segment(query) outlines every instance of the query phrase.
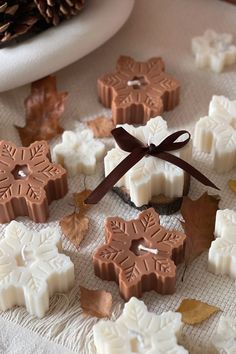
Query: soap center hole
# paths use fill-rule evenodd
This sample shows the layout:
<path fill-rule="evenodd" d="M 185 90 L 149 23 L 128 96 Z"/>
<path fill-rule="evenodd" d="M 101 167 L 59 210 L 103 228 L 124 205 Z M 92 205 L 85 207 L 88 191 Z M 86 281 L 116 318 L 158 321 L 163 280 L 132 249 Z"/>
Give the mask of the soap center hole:
<path fill-rule="evenodd" d="M 130 251 L 134 253 L 136 256 L 140 256 L 146 254 L 144 253 L 158 254 L 158 249 L 154 248 L 149 248 L 146 244 L 144 238 L 141 238 L 137 240 L 132 240 L 130 248 Z"/>
<path fill-rule="evenodd" d="M 27 165 L 16 165 L 14 169 L 12 170 L 12 174 L 15 180 L 25 179 L 27 178 L 29 174 L 29 170 Z"/>
<path fill-rule="evenodd" d="M 127 84 L 128 86 L 132 86 L 134 90 L 135 89 L 140 89 L 148 84 L 148 83 L 145 77 L 143 76 L 134 76 L 133 79 L 128 81 Z"/>
<path fill-rule="evenodd" d="M 130 339 L 130 348 L 132 353 L 143 353 L 145 348 L 145 345 L 143 336 L 139 333 L 135 331 L 131 330 L 128 331 L 128 332 Z"/>
<path fill-rule="evenodd" d="M 16 256 L 16 260 L 17 266 L 22 267 L 26 267 L 30 265 L 30 264 L 34 262 L 34 252 L 31 247 L 26 244 L 22 248 L 21 253 Z"/>

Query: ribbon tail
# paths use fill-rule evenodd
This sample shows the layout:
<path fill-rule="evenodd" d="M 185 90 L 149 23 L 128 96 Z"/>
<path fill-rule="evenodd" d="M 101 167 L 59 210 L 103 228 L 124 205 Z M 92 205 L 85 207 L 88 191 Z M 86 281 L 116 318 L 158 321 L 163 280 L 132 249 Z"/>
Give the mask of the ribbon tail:
<path fill-rule="evenodd" d="M 171 163 L 179 167 L 203 184 L 207 186 L 211 187 L 215 189 L 220 190 L 219 188 L 197 169 L 185 161 L 178 157 L 167 152 L 158 152 L 151 155 L 154 156 Z"/>
<path fill-rule="evenodd" d="M 147 152 L 147 148 L 139 147 L 135 149 L 130 153 L 130 154 L 115 167 L 112 171 L 96 188 L 88 197 L 85 201 L 86 204 L 95 204 L 99 202 L 104 196 L 119 180 L 125 173 L 129 170 L 140 160 L 145 156 Z"/>

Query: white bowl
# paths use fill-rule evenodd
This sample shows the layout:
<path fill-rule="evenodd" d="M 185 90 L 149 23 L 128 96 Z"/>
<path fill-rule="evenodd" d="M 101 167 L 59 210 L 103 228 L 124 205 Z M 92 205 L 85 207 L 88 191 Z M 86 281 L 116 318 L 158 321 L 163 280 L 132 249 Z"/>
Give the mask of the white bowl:
<path fill-rule="evenodd" d="M 102 44 L 115 34 L 122 26 L 128 18 L 132 10 L 134 4 L 134 0 L 90 0 L 82 13 L 70 20 L 66 21 L 56 28 L 51 28 L 28 40 L 10 47 L 0 49 L 0 92 L 8 90 L 36 80 L 54 72 L 78 60 Z"/>

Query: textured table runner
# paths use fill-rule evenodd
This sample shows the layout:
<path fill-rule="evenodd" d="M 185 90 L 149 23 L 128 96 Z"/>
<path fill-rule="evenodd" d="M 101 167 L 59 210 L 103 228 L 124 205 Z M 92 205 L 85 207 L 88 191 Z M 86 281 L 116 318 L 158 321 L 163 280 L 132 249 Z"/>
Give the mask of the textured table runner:
<path fill-rule="evenodd" d="M 231 99 L 236 99 L 236 66 L 229 67 L 223 74 L 215 74 L 207 70 L 199 70 L 195 66 L 191 51 L 191 37 L 202 34 L 205 29 L 210 28 L 220 32 L 230 32 L 236 37 L 236 6 L 217 0 L 136 0 L 135 8 L 129 20 L 119 33 L 103 46 L 83 59 L 57 73 L 59 89 L 70 93 L 62 123 L 65 129 L 83 129 L 83 122 L 101 113 L 110 114 L 109 110 L 104 110 L 98 102 L 96 92 L 96 79 L 105 72 L 109 72 L 114 69 L 117 58 L 122 54 L 132 56 L 138 60 L 145 60 L 153 56 L 162 56 L 166 64 L 167 72 L 181 81 L 181 101 L 179 106 L 172 111 L 163 115 L 172 131 L 183 128 L 192 131 L 195 123 L 198 118 L 207 114 L 209 103 L 213 94 L 228 96 Z M 51 299 L 49 312 L 45 318 L 40 320 L 29 315 L 24 308 L 16 308 L 0 314 L 0 353 L 67 353 L 72 352 L 84 354 L 95 353 L 92 338 L 91 327 L 98 321 L 94 318 L 86 319 L 82 316 L 79 299 L 79 284 L 91 288 L 103 288 L 112 292 L 114 299 L 114 318 L 118 315 L 123 305 L 116 283 L 103 281 L 94 276 L 91 256 L 95 248 L 103 243 L 104 237 L 103 220 L 108 216 L 120 216 L 128 219 L 136 217 L 138 212 L 121 201 L 118 196 L 110 192 L 100 203 L 89 210 L 90 229 L 78 253 L 71 243 L 63 237 L 64 252 L 71 257 L 75 265 L 76 275 L 76 287 L 68 294 L 57 294 Z M 235 283 L 226 276 L 217 276 L 207 272 L 207 254 L 203 254 L 189 267 L 184 282 L 180 281 L 184 266 L 178 267 L 177 292 L 171 296 L 161 296 L 152 291 L 144 295 L 143 299 L 150 310 L 159 313 L 168 310 L 175 310 L 183 298 L 195 298 L 220 307 L 224 313 L 234 317 L 236 313 L 235 291 Z M 24 115 L 23 100 L 29 93 L 30 86 L 26 86 L 0 95 L 0 138 L 9 138 L 19 144 L 19 138 L 11 124 L 24 125 Z M 221 314 L 220 313 L 198 326 L 184 326 L 181 341 L 192 354 L 203 353 L 215 353 L 211 344 L 211 339 Z M 236 196 L 227 188 L 227 180 L 235 177 L 235 169 L 228 174 L 218 175 L 212 170 L 211 160 L 208 156 L 194 152 L 194 164 L 221 188 L 221 197 L 220 208 L 235 208 Z M 49 225 L 58 226 L 58 219 L 72 211 L 70 193 L 64 199 L 51 203 Z M 100 162 L 96 175 L 87 177 L 85 181 L 87 187 L 93 189 L 103 177 L 103 166 Z M 169 229 L 181 228 L 177 215 L 161 217 L 161 223 Z M 81 191 L 84 185 L 84 177 L 81 175 L 69 180 L 70 192 Z M 192 179 L 190 196 L 197 199 L 206 188 Z M 45 224 L 36 224 L 25 218 L 19 218 L 29 227 L 36 230 L 43 228 Z M 0 237 L 4 236 L 5 225 L 0 225 Z M 111 147 L 112 139 L 105 140 L 107 148 Z"/>

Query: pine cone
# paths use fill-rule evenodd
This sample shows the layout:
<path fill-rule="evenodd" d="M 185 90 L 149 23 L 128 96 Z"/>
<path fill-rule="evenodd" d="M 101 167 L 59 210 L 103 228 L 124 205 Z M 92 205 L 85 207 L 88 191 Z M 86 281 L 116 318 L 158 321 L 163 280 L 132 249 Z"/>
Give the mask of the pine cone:
<path fill-rule="evenodd" d="M 0 0 L 0 43 L 8 42 L 16 38 L 32 31 L 38 21 L 40 21 L 41 17 L 33 1 L 31 0 L 22 0 L 18 1 L 12 0 Z"/>
<path fill-rule="evenodd" d="M 223 0 L 225 1 L 236 5 L 236 0 Z"/>
<path fill-rule="evenodd" d="M 62 20 L 71 18 L 72 16 L 76 15 L 81 11 L 84 6 L 84 0 L 34 0 L 42 16 L 43 16 L 47 23 L 53 24 L 55 26 L 59 24 Z"/>

